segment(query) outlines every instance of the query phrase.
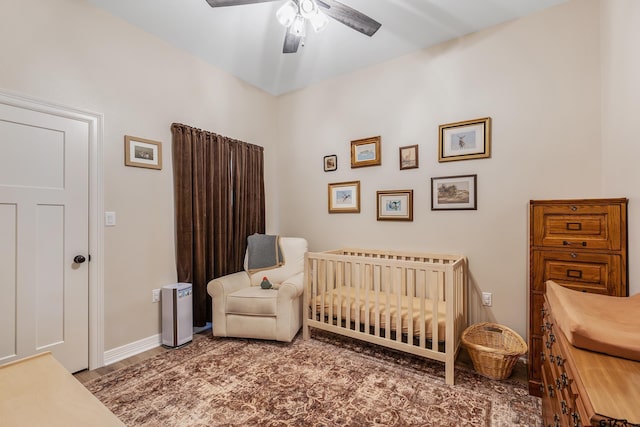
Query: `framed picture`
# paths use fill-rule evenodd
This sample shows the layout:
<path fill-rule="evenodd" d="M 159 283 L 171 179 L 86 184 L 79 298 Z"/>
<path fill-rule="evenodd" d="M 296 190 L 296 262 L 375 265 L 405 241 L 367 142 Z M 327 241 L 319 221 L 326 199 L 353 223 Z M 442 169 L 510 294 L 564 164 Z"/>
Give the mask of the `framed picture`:
<path fill-rule="evenodd" d="M 381 137 L 379 136 L 351 141 L 351 168 L 381 165 Z"/>
<path fill-rule="evenodd" d="M 162 170 L 162 148 L 161 143 L 156 141 L 125 135 L 125 166 L 131 166 Z"/>
<path fill-rule="evenodd" d="M 326 172 L 333 171 L 337 170 L 337 155 L 329 155 L 324 157 L 324 171 Z"/>
<path fill-rule="evenodd" d="M 418 156 L 418 144 L 415 145 L 399 147 L 400 170 L 407 169 L 418 168 L 419 157 Z"/>
<path fill-rule="evenodd" d="M 399 221 L 413 221 L 413 190 L 396 190 L 392 191 L 377 191 L 377 220 L 380 221 L 384 220 Z"/>
<path fill-rule="evenodd" d="M 477 119 L 453 123 L 439 126 L 439 162 L 473 159 L 484 158 L 489 158 L 491 154 L 491 117 Z"/>
<path fill-rule="evenodd" d="M 352 181 L 350 182 L 332 183 L 328 185 L 328 213 L 360 213 L 360 181 Z"/>
<path fill-rule="evenodd" d="M 431 210 L 477 210 L 477 175 L 462 175 L 460 176 L 455 176 L 431 178 L 431 191 L 432 197 Z"/>

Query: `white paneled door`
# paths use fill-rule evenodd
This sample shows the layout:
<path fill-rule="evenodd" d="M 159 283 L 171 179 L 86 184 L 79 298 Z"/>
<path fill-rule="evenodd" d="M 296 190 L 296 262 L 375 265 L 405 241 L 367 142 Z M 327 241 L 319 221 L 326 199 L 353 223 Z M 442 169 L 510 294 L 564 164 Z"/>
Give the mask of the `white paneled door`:
<path fill-rule="evenodd" d="M 88 368 L 89 348 L 88 288 L 89 282 L 88 264 L 89 230 L 89 131 L 87 123 L 58 115 L 0 103 L 0 364 L 40 352 L 49 351 L 71 372 Z"/>

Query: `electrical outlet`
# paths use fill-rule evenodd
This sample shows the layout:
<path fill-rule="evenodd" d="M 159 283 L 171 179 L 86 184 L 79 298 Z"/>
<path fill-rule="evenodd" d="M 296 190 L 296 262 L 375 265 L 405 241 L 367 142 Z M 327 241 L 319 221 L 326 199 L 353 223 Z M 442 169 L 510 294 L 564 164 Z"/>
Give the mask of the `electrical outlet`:
<path fill-rule="evenodd" d="M 155 303 L 160 301 L 160 289 L 156 289 L 152 290 L 152 302 Z"/>
<path fill-rule="evenodd" d="M 483 292 L 482 295 L 482 305 L 485 306 L 492 306 L 492 293 L 488 292 Z"/>

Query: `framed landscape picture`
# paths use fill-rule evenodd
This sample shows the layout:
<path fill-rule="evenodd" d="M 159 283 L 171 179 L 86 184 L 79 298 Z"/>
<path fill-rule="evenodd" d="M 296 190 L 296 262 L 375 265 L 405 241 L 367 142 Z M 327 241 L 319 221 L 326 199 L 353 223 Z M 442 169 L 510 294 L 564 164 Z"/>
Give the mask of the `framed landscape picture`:
<path fill-rule="evenodd" d="M 407 169 L 418 168 L 418 163 L 419 159 L 418 154 L 418 145 L 405 146 L 399 148 L 400 170 Z"/>
<path fill-rule="evenodd" d="M 477 175 L 462 175 L 460 176 L 438 177 L 431 178 L 431 191 L 432 197 L 431 210 L 477 210 Z"/>
<path fill-rule="evenodd" d="M 485 158 L 491 157 L 491 117 L 483 118 L 447 124 L 439 126 L 439 162 Z"/>
<path fill-rule="evenodd" d="M 130 166 L 162 170 L 162 148 L 161 143 L 156 141 L 125 135 L 125 165 Z"/>
<path fill-rule="evenodd" d="M 354 168 L 360 167 L 381 165 L 381 137 L 379 136 L 351 141 L 351 167 Z"/>
<path fill-rule="evenodd" d="M 380 221 L 386 220 L 395 221 L 413 221 L 413 190 L 395 190 L 391 191 L 377 191 L 377 220 Z"/>
<path fill-rule="evenodd" d="M 360 181 L 352 181 L 350 182 L 332 183 L 328 185 L 328 213 L 360 213 Z"/>

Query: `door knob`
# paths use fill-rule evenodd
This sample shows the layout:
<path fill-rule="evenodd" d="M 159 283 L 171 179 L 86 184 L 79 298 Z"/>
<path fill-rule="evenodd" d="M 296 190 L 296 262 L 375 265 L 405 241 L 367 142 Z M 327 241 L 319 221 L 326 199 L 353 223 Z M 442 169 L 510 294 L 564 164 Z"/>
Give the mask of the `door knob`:
<path fill-rule="evenodd" d="M 81 264 L 85 262 L 86 260 L 86 258 L 82 255 L 76 255 L 73 260 L 74 260 L 74 263 Z"/>

